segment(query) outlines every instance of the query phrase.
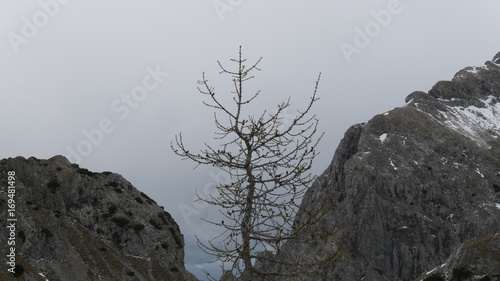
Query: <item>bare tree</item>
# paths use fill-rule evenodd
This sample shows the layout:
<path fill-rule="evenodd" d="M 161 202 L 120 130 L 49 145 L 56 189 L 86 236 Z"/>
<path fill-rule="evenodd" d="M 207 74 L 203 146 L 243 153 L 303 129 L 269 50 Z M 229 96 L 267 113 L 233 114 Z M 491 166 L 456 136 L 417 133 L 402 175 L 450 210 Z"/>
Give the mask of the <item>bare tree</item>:
<path fill-rule="evenodd" d="M 197 241 L 201 248 L 221 261 L 232 265 L 230 272 L 234 273 L 244 280 L 251 280 L 264 273 L 255 266 L 256 262 L 266 263 L 271 259 L 268 255 L 261 254 L 263 250 L 278 251 L 285 241 L 300 238 L 303 232 L 313 232 L 312 221 L 317 221 L 325 213 L 321 210 L 309 215 L 310 221 L 299 223 L 292 221 L 300 208 L 299 204 L 307 188 L 315 178 L 309 171 L 314 158 L 318 155 L 316 148 L 323 134 L 316 138 L 318 120 L 314 114 L 308 116 L 312 106 L 318 99 L 316 95 L 321 74 L 318 77 L 308 104 L 303 111 L 298 111 L 294 117 L 287 120 L 282 116 L 290 106 L 290 98 L 279 104 L 273 112 L 264 111 L 257 115 L 244 116 L 243 109 L 260 95 L 260 91 L 248 95 L 245 91 L 244 83 L 255 77 L 250 74 L 257 70 L 262 57 L 248 68 L 242 55 L 240 46 L 238 58 L 230 60 L 237 65 L 235 70 L 229 70 L 218 61 L 221 70 L 219 74 L 226 74 L 231 76 L 235 88 L 230 94 L 232 98 L 229 103 L 222 93 L 216 92 L 203 74 L 198 89 L 201 94 L 208 96 L 208 101 L 203 104 L 215 110 L 214 117 L 218 146 L 207 145 L 198 153 L 193 153 L 185 147 L 181 133 L 171 145 L 173 151 L 184 159 L 189 159 L 200 165 L 211 165 L 226 171 L 231 179 L 230 183 L 220 183 L 214 186 L 218 195 L 198 199 L 220 207 L 224 220 L 208 222 L 225 229 L 221 235 L 208 242 Z"/>

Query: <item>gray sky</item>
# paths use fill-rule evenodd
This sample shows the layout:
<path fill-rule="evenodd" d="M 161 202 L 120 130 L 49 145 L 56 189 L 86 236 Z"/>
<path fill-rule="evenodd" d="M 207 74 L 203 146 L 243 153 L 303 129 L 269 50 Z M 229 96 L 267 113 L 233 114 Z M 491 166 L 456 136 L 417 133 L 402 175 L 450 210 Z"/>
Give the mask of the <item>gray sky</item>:
<path fill-rule="evenodd" d="M 500 39 L 498 35 L 500 2 L 496 0 L 473 1 L 453 0 L 289 1 L 200 0 L 188 1 L 149 0 L 135 1 L 58 0 L 24 1 L 9 0 L 0 3 L 0 94 L 2 105 L 0 113 L 0 157 L 31 156 L 47 159 L 56 154 L 69 155 L 71 149 L 79 154 L 69 159 L 93 171 L 113 171 L 121 174 L 170 212 L 179 224 L 186 240 L 186 264 L 193 273 L 208 260 L 194 245 L 194 234 L 204 239 L 216 233 L 199 219 L 201 214 L 211 214 L 215 210 L 193 203 L 193 188 L 202 191 L 220 175 L 216 169 L 206 166 L 193 171 L 193 163 L 182 161 L 171 152 L 169 145 L 175 134 L 182 132 L 193 152 L 200 148 L 204 141 L 211 142 L 213 128 L 212 111 L 202 105 L 196 82 L 204 71 L 216 89 L 227 89 L 229 80 L 218 74 L 216 59 L 225 62 L 237 55 L 238 46 L 242 44 L 244 55 L 250 60 L 264 58 L 250 88 L 262 90 L 262 95 L 254 104 L 254 110 L 272 110 L 276 104 L 290 96 L 295 109 L 302 107 L 312 92 L 318 73 L 323 72 L 318 94 L 321 99 L 313 109 L 320 120 L 320 130 L 326 132 L 313 172 L 319 174 L 326 168 L 342 135 L 350 125 L 366 121 L 374 115 L 404 104 L 404 97 L 415 90 L 428 91 L 436 81 L 452 79 L 456 71 L 470 65 L 481 65 L 500 51 Z M 195 210 L 191 215 L 182 214 L 181 208 Z"/>

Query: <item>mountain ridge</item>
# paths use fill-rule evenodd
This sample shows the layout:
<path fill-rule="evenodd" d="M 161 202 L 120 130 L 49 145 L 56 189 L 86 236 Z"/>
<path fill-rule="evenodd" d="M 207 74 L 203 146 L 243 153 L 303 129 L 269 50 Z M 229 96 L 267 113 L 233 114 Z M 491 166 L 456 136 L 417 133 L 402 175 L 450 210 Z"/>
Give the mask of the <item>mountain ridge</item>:
<path fill-rule="evenodd" d="M 428 93 L 417 91 L 407 96 L 405 105 L 375 116 L 367 122 L 355 125 L 348 129 L 338 147 L 330 165 L 309 189 L 301 205 L 310 212 L 332 206 L 328 215 L 318 223 L 318 228 L 333 234 L 326 238 L 303 244 L 291 242 L 284 245 L 276 257 L 288 263 L 318 256 L 326 250 L 332 252 L 340 248 L 345 254 L 342 258 L 329 264 L 322 277 L 298 277 L 294 280 L 339 280 L 402 281 L 413 280 L 422 274 L 444 263 L 466 241 L 492 235 L 500 231 L 500 53 L 481 67 L 468 67 L 458 72 L 452 80 L 437 82 Z M 297 223 L 307 221 L 307 211 L 297 214 Z M 271 270 L 264 265 L 263 270 Z"/>
<path fill-rule="evenodd" d="M 8 172 L 15 172 L 15 213 L 18 219 L 14 234 L 17 271 L 18 276 L 24 280 L 173 280 L 193 281 L 197 279 L 184 268 L 184 240 L 177 224 L 170 215 L 152 199 L 138 190 L 119 174 L 109 172 L 95 173 L 71 163 L 62 156 L 55 156 L 47 160 L 19 157 L 0 160 L 0 174 L 5 175 L 1 180 L 2 186 L 8 186 L 7 177 Z M 7 191 L 3 188 L 0 197 L 0 216 L 7 217 Z M 1 263 L 0 280 L 17 280 L 8 271 L 6 263 Z M 7 245 L 7 236 L 1 235 L 0 240 L 3 245 Z M 0 226 L 5 227 L 6 220 L 2 220 Z"/>

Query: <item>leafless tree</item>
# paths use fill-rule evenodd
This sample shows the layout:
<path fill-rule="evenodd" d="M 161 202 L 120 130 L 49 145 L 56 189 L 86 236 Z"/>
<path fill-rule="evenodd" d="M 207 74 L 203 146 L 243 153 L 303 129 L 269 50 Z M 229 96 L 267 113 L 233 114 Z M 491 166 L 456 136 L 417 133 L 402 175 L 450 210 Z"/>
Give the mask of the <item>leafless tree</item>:
<path fill-rule="evenodd" d="M 321 74 L 316 81 L 312 95 L 306 107 L 287 120 L 283 115 L 290 106 L 290 98 L 279 104 L 272 112 L 264 110 L 258 115 L 244 115 L 243 109 L 260 95 L 260 91 L 248 95 L 245 91 L 245 82 L 253 79 L 252 72 L 257 71 L 262 57 L 248 67 L 240 49 L 238 58 L 230 60 L 237 65 L 235 70 L 230 70 L 218 61 L 220 73 L 230 75 L 235 89 L 227 94 L 218 92 L 209 84 L 204 72 L 198 87 L 199 92 L 208 97 L 208 101 L 202 103 L 215 110 L 214 121 L 217 130 L 215 140 L 219 142 L 217 146 L 208 144 L 198 153 L 191 152 L 184 144 L 182 134 L 177 135 L 171 146 L 175 153 L 185 159 L 189 159 L 200 165 L 212 165 L 225 171 L 231 179 L 229 183 L 220 183 L 213 186 L 217 191 L 217 195 L 203 198 L 199 195 L 199 200 L 221 207 L 220 213 L 225 217 L 220 221 L 207 221 L 225 230 L 221 235 L 207 242 L 198 241 L 200 247 L 224 263 L 232 265 L 230 271 L 243 280 L 252 280 L 263 274 L 278 274 L 260 271 L 256 264 L 269 262 L 273 256 L 263 254 L 264 249 L 269 253 L 276 252 L 287 241 L 304 237 L 304 233 L 317 232 L 312 226 L 325 212 L 321 210 L 309 214 L 309 221 L 298 223 L 293 220 L 300 208 L 300 202 L 307 188 L 315 178 L 309 171 L 314 158 L 318 155 L 316 148 L 323 134 L 316 138 L 318 120 L 314 114 L 309 114 L 313 105 L 318 99 L 316 95 Z M 233 99 L 226 99 L 229 94 Z"/>

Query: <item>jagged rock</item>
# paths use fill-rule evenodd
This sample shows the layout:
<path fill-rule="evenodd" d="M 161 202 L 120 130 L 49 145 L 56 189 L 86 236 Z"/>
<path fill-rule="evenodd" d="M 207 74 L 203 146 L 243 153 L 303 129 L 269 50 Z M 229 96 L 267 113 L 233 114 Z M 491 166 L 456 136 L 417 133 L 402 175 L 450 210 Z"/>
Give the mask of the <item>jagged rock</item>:
<path fill-rule="evenodd" d="M 492 62 L 497 63 L 495 64 L 500 64 L 500 52 L 493 58 Z"/>
<path fill-rule="evenodd" d="M 186 280 L 193 281 L 197 279 L 184 268 L 184 240 L 177 224 L 170 215 L 145 194 L 139 191 L 120 175 L 108 172 L 95 173 L 71 163 L 62 156 L 56 156 L 48 160 L 40 160 L 32 157 L 28 159 L 19 157 L 0 160 L 0 181 L 2 188 L 0 195 L 0 217 L 7 218 L 7 195 L 6 191 L 8 171 L 15 171 L 16 208 L 15 213 L 17 219 L 15 233 L 16 265 L 24 267 L 24 272 L 21 276 L 22 280 L 71 280 L 75 281 L 100 280 Z M 8 265 L 3 261 L 0 266 L 0 280 L 17 280 L 7 271 Z M 1 245 L 7 245 L 7 235 L 0 235 Z M 6 229 L 6 219 L 1 219 L 0 224 L 1 229 Z"/>
<path fill-rule="evenodd" d="M 461 245 L 457 251 L 443 264 L 421 276 L 417 281 L 425 281 L 440 280 L 444 281 L 461 280 L 500 281 L 500 232 L 493 235 L 470 240 Z"/>
<path fill-rule="evenodd" d="M 408 96 L 406 105 L 376 116 L 366 123 L 353 126 L 347 131 L 336 152 L 331 164 L 307 192 L 303 202 L 303 208 L 311 210 L 331 207 L 331 211 L 319 222 L 318 228 L 332 235 L 307 243 L 297 244 L 292 241 L 284 245 L 275 258 L 287 262 L 293 262 L 306 258 L 315 259 L 317 254 L 327 249 L 340 250 L 344 255 L 325 266 L 321 277 L 289 277 L 275 280 L 331 280 L 402 281 L 413 280 L 423 273 L 446 261 L 464 241 L 495 234 L 500 231 L 500 75 L 499 55 L 481 67 L 469 67 L 459 71 L 451 81 L 439 81 L 428 93 L 414 92 Z M 297 223 L 306 222 L 309 215 L 303 211 L 296 218 Z M 264 264 L 260 269 L 269 270 Z"/>

